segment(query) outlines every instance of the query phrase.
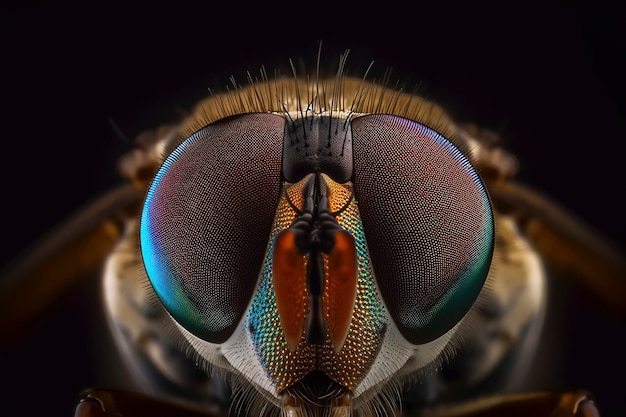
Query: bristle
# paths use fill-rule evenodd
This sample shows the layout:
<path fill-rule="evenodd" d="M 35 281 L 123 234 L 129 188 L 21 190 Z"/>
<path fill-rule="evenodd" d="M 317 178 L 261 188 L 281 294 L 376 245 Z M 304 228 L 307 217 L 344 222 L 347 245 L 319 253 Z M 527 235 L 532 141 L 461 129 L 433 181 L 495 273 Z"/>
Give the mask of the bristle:
<path fill-rule="evenodd" d="M 180 130 L 169 149 L 170 151 L 192 134 L 207 125 L 223 118 L 239 114 L 257 112 L 282 114 L 286 117 L 290 114 L 303 119 L 316 114 L 340 115 L 348 122 L 362 114 L 381 113 L 392 114 L 410 119 L 426 125 L 446 137 L 454 143 L 457 139 L 456 127 L 440 106 L 415 95 L 403 92 L 398 80 L 392 88 L 386 86 L 390 78 L 391 70 L 387 69 L 381 81 L 367 81 L 367 76 L 373 65 L 372 61 L 361 78 L 346 77 L 345 72 L 349 50 L 339 58 L 339 65 L 333 78 L 320 78 L 320 64 L 318 56 L 315 77 L 298 74 L 292 60 L 290 60 L 291 76 L 269 79 L 265 67 L 260 68 L 258 77 L 253 77 L 251 73 L 247 72 L 247 84 L 243 87 L 232 77 L 225 93 L 214 93 L 211 89 L 209 97 L 200 102 L 192 112 L 183 122 Z"/>

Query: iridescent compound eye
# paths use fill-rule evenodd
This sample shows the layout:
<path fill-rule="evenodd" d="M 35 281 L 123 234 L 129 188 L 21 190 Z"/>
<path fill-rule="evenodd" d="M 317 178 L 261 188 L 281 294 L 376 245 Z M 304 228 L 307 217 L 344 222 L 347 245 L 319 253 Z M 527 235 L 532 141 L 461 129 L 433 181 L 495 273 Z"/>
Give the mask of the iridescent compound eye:
<path fill-rule="evenodd" d="M 140 231 L 141 251 L 146 272 L 157 295 L 176 321 L 197 336 L 211 343 L 223 343 L 232 333 L 244 314 L 256 285 L 263 260 L 279 197 L 281 157 L 284 131 L 284 118 L 269 114 L 254 113 L 231 117 L 211 124 L 186 139 L 165 161 L 151 185 L 143 208 Z"/>
<path fill-rule="evenodd" d="M 222 343 L 228 339 L 246 312 L 259 278 L 281 191 L 281 166 L 295 159 L 284 154 L 285 118 L 272 114 L 253 113 L 227 118 L 208 125 L 187 139 L 167 158 L 150 187 L 141 217 L 141 249 L 146 271 L 155 292 L 176 321 L 195 335 L 211 343 Z M 353 162 L 338 172 L 351 172 L 345 180 L 352 180 L 370 257 L 379 289 L 390 315 L 404 337 L 413 344 L 422 344 L 434 340 L 454 327 L 473 305 L 484 284 L 490 266 L 494 242 L 493 216 L 488 196 L 479 176 L 465 156 L 444 137 L 422 124 L 392 115 L 366 115 L 354 119 L 351 124 Z"/>
<path fill-rule="evenodd" d="M 422 124 L 392 115 L 368 115 L 354 119 L 352 123 L 354 170 L 354 189 L 362 219 L 369 252 L 379 288 L 390 314 L 404 337 L 413 344 L 422 344 L 433 340 L 445 333 L 458 323 L 474 303 L 487 277 L 494 247 L 494 220 L 488 195 L 478 175 L 466 157 L 448 140 Z"/>

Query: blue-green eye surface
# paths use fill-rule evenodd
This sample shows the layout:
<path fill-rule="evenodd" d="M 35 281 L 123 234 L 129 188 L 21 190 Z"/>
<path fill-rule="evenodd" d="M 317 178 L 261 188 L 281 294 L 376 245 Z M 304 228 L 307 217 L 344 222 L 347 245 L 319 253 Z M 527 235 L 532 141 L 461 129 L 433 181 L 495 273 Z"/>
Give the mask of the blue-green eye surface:
<path fill-rule="evenodd" d="M 413 344 L 422 344 L 431 341 L 445 333 L 458 323 L 474 303 L 484 284 L 491 264 L 494 244 L 494 221 L 490 202 L 483 183 L 467 158 L 449 141 L 433 130 L 419 123 L 391 115 L 369 115 L 355 119 L 352 123 L 354 162 L 354 187 L 377 283 L 390 314 L 404 337 Z"/>
<path fill-rule="evenodd" d="M 230 336 L 243 315 L 257 283 L 280 192 L 280 170 L 285 118 L 269 114 L 252 113 L 224 119 L 205 127 L 187 139 L 166 159 L 150 187 L 142 212 L 140 230 L 141 251 L 146 272 L 156 293 L 168 311 L 177 322 L 200 338 L 213 343 L 222 343 Z"/>

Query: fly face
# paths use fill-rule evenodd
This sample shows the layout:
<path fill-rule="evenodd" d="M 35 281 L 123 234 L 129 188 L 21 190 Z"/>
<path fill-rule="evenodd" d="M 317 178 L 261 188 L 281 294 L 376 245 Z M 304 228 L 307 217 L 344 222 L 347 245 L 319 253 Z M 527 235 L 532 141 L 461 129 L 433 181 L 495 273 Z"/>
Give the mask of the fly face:
<path fill-rule="evenodd" d="M 225 96 L 215 96 L 200 106 L 205 117 L 154 145 L 167 154 L 148 189 L 138 225 L 132 225 L 129 240 L 138 238 L 143 269 L 139 274 L 120 267 L 119 254 L 111 257 L 107 273 L 107 300 L 112 317 L 119 327 L 141 331 L 118 311 L 133 297 L 119 283 L 138 287 L 149 281 L 148 293 L 155 294 L 167 313 L 168 330 L 157 330 L 192 348 L 194 360 L 207 365 L 208 372 L 224 370 L 235 388 L 254 390 L 240 397 L 264 410 L 268 401 L 289 414 L 395 412 L 399 406 L 397 394 L 406 379 L 418 380 L 449 356 L 479 317 L 479 300 L 530 306 L 506 326 L 515 338 L 539 310 L 541 273 L 533 252 L 521 250 L 522 269 L 512 273 L 502 264 L 512 283 L 518 275 L 525 291 L 513 301 L 488 293 L 485 282 L 499 289 L 492 263 L 508 242 L 511 255 L 522 246 L 513 227 L 496 234 L 496 218 L 485 185 L 474 165 L 471 139 L 461 137 L 439 108 L 420 99 L 362 81 L 339 76 L 328 81 L 264 81 Z M 493 368 L 493 352 L 486 347 L 478 360 L 482 372 Z M 153 359 L 167 373 L 178 373 L 171 364 Z"/>

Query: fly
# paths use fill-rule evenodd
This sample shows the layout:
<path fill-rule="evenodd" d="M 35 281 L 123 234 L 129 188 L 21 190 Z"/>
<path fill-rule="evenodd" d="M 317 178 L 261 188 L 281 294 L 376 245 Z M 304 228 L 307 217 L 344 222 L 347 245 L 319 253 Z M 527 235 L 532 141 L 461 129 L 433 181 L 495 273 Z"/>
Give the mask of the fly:
<path fill-rule="evenodd" d="M 118 226 L 121 233 L 107 257 L 103 281 L 106 309 L 113 338 L 140 385 L 163 397 L 176 396 L 187 399 L 185 404 L 129 392 L 91 389 L 82 392 L 76 415 L 151 415 L 157 410 L 180 415 L 286 415 L 291 417 L 409 415 L 507 415 L 515 409 L 538 416 L 558 411 L 579 415 L 596 411 L 588 392 L 506 394 L 520 388 L 535 354 L 545 317 L 546 277 L 540 246 L 527 235 L 521 218 L 538 218 L 543 232 L 555 234 L 569 252 L 568 241 L 579 241 L 591 260 L 607 270 L 607 280 L 618 284 L 625 271 L 623 259 L 581 225 L 572 223 L 560 208 L 513 182 L 516 167 L 511 156 L 477 134 L 454 123 L 439 106 L 417 96 L 370 81 L 345 76 L 346 53 L 335 75 L 327 78 L 315 73 L 270 80 L 262 70 L 261 80 L 206 99 L 179 125 L 124 158 L 123 173 L 130 183 L 97 204 L 97 214 L 85 229 L 97 233 L 100 222 L 121 210 L 131 214 Z M 465 395 L 499 373 L 481 395 L 492 394 L 490 401 L 478 401 Z M 588 284 L 609 300 L 612 295 L 592 283 Z M 55 255 L 69 260 L 71 252 Z"/>

